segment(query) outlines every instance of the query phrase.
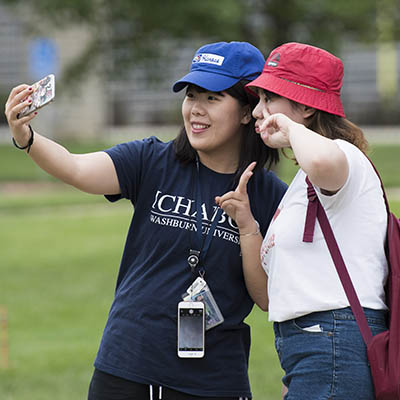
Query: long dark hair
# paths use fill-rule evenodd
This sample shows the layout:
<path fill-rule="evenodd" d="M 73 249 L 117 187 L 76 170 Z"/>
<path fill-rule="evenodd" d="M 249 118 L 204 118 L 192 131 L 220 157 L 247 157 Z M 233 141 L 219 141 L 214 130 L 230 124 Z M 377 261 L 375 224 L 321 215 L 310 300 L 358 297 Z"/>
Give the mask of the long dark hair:
<path fill-rule="evenodd" d="M 273 165 L 279 161 L 279 155 L 278 150 L 267 147 L 262 141 L 260 136 L 255 131 L 255 120 L 252 116 L 250 122 L 242 127 L 241 133 L 242 137 L 241 142 L 238 168 L 235 174 L 234 182 L 235 186 L 239 181 L 240 177 L 243 172 L 251 162 L 256 161 L 257 163 L 255 170 L 259 170 L 263 168 L 270 169 Z M 197 153 L 188 140 L 184 125 L 178 135 L 174 140 L 174 146 L 177 159 L 184 164 L 195 162 Z M 241 80 L 233 86 L 224 91 L 239 101 L 241 106 L 249 105 L 252 112 L 258 101 L 258 97 L 252 95 L 246 91 L 245 86 L 249 81 L 245 80 Z M 196 90 L 200 92 L 205 92 L 206 90 L 196 86 Z"/>
<path fill-rule="evenodd" d="M 360 127 L 348 120 L 339 116 L 328 113 L 317 109 L 314 114 L 308 118 L 307 127 L 325 137 L 332 139 L 342 139 L 351 143 L 360 149 L 365 154 L 368 152 L 368 142 L 363 133 Z"/>

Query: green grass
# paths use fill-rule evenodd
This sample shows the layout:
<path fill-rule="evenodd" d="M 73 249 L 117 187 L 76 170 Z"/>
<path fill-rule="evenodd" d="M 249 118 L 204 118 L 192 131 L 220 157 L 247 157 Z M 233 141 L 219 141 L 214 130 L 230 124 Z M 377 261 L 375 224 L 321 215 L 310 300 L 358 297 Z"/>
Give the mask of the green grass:
<path fill-rule="evenodd" d="M 400 187 L 400 163 L 399 159 L 400 149 L 400 144 L 374 144 L 370 146 L 369 157 L 373 162 L 380 174 L 386 188 L 396 187 Z M 289 184 L 299 168 L 294 163 L 294 162 L 282 156 L 277 171 L 280 178 Z M 291 151 L 286 151 L 289 156 Z"/>
<path fill-rule="evenodd" d="M 369 155 L 371 159 L 374 163 L 380 174 L 384 184 L 386 188 L 395 187 L 400 187 L 400 163 L 399 159 L 400 149 L 400 145 L 396 144 L 396 145 L 385 144 L 387 145 L 375 145 L 371 146 L 371 152 Z"/>
<path fill-rule="evenodd" d="M 11 144 L 0 144 L 0 181 L 56 181 L 52 177 L 35 165 L 27 155 L 22 151 L 17 152 L 15 148 Z M 110 144 L 102 143 L 78 143 L 74 142 L 72 143 L 63 143 L 71 152 L 82 153 L 101 150 L 110 147 Z"/>
<path fill-rule="evenodd" d="M 0 400 L 65 400 L 86 398 L 94 360 L 113 295 L 115 281 L 123 245 L 130 220 L 131 209 L 128 202 L 110 205 L 100 195 L 94 204 L 88 200 L 96 198 L 64 187 L 60 192 L 18 196 L 14 195 L 2 195 L 0 203 L 1 231 L 0 229 L 1 258 L 0 304 L 8 309 L 9 323 L 10 367 L 6 369 L 0 368 Z M 273 345 L 273 335 L 271 325 L 267 321 L 267 314 L 255 309 L 247 320 L 252 327 L 252 348 L 250 364 L 250 374 L 255 400 L 273 399 L 279 397 L 281 372 Z"/>
<path fill-rule="evenodd" d="M 0 296 L 0 303 L 9 310 L 10 369 L 0 371 L 0 398 L 6 400 L 85 399 L 91 368 L 113 294 L 115 277 L 125 234 L 129 220 L 129 209 L 125 206 L 117 206 L 111 211 L 99 205 L 54 206 L 15 209 L 11 214 L 8 209 L 0 209 L 1 227 L 0 240 L 2 244 Z"/>
<path fill-rule="evenodd" d="M 34 193 L 24 192 L 23 194 L 11 193 L 0 197 L 0 211 L 5 212 L 17 212 L 20 214 L 37 212 L 41 213 L 46 212 L 50 209 L 55 207 L 79 205 L 83 205 L 104 204 L 104 198 L 100 196 L 92 195 L 85 193 L 81 193 L 76 190 L 71 190 L 62 184 L 56 184 L 49 186 L 45 186 L 38 191 L 38 189 L 34 189 Z"/>
<path fill-rule="evenodd" d="M 31 162 L 30 158 L 26 156 L 23 152 L 17 152 L 16 149 L 9 144 L 0 145 L 0 182 L 13 181 L 56 181 L 54 179 Z M 398 173 L 400 166 L 398 159 L 400 152 L 400 144 L 389 145 L 387 144 L 375 144 L 371 146 L 370 157 L 381 174 L 385 187 L 400 187 L 400 174 Z M 291 160 L 281 156 L 281 161 L 277 167 L 277 173 L 285 182 L 290 183 L 298 168 Z M 110 143 L 68 143 L 64 145 L 72 152 L 82 153 L 101 150 L 110 147 Z"/>

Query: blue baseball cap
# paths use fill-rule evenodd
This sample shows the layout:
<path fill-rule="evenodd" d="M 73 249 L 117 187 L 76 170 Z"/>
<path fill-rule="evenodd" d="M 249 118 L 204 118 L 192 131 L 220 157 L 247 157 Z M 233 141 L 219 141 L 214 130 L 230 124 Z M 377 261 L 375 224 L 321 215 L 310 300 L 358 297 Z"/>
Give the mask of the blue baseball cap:
<path fill-rule="evenodd" d="M 193 84 L 210 91 L 217 92 L 225 90 L 231 87 L 242 79 L 253 80 L 259 76 L 263 69 L 265 60 L 261 52 L 254 46 L 246 42 L 234 42 L 219 42 L 205 45 L 197 50 L 192 61 L 190 72 L 173 85 L 173 91 L 178 92 L 185 88 L 188 84 Z"/>

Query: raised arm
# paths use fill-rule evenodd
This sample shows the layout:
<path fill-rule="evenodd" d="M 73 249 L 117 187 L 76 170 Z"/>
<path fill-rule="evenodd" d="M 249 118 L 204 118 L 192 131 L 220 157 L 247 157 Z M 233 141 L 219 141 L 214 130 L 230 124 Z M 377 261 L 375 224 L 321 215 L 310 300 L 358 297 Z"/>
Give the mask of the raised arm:
<path fill-rule="evenodd" d="M 88 193 L 99 194 L 120 194 L 120 188 L 118 179 L 113 162 L 108 154 L 104 152 L 97 152 L 85 154 L 72 154 L 67 149 L 53 141 L 35 132 L 34 131 L 33 142 L 29 149 L 29 155 L 37 165 L 48 173 L 68 184 Z M 5 112 L 12 135 L 17 145 L 23 147 L 27 145 L 32 134 L 28 126 L 30 122 L 36 115 L 35 113 L 19 119 L 17 117 L 18 113 L 25 107 L 30 104 L 30 96 L 32 89 L 27 85 L 20 85 L 13 89 L 10 94 L 5 107 Z"/>
<path fill-rule="evenodd" d="M 291 147 L 298 163 L 303 170 L 309 177 L 313 184 L 329 192 L 336 192 L 343 186 L 346 181 L 348 174 L 348 163 L 345 154 L 334 141 L 319 134 L 292 120 L 283 114 L 273 114 L 266 120 L 260 128 L 262 138 L 265 144 L 274 148 Z"/>
<path fill-rule="evenodd" d="M 256 164 L 254 161 L 243 173 L 236 189 L 221 196 L 216 198 L 217 203 L 236 223 L 239 229 L 240 235 L 240 243 L 242 255 L 243 272 L 247 289 L 254 302 L 264 311 L 268 311 L 267 276 L 261 265 L 260 256 L 260 251 L 263 239 L 259 229 L 258 223 L 254 218 L 251 212 L 247 190 L 247 183 L 253 174 L 253 170 Z"/>

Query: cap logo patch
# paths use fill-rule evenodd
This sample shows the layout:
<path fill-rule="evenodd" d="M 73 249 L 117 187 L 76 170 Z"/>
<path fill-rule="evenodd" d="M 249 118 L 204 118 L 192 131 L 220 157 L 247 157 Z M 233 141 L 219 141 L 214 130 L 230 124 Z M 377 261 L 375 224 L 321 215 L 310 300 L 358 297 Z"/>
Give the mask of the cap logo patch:
<path fill-rule="evenodd" d="M 268 61 L 267 65 L 270 66 L 274 67 L 278 66 L 278 64 L 280 60 L 280 53 L 276 53 L 276 54 L 272 56 L 270 60 Z"/>
<path fill-rule="evenodd" d="M 208 53 L 203 53 L 201 54 L 197 54 L 193 59 L 192 63 L 203 63 L 212 64 L 216 65 L 221 66 L 224 60 L 224 57 L 222 56 L 217 55 Z"/>

